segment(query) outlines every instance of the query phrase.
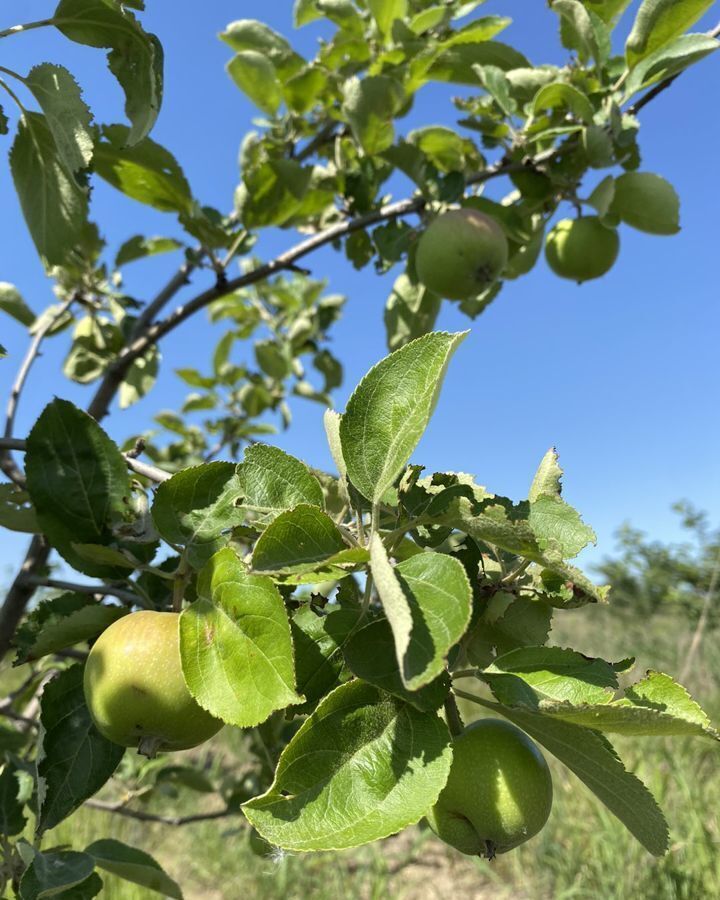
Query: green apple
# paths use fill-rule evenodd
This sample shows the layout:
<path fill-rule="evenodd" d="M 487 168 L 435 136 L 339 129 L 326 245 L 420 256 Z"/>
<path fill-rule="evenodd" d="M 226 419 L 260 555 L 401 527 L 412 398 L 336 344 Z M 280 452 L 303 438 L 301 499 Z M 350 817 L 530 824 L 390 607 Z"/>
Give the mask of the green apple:
<path fill-rule="evenodd" d="M 619 250 L 619 238 L 616 229 L 605 227 L 597 216 L 584 216 L 576 219 L 564 219 L 557 223 L 549 233 L 546 242 L 546 259 L 551 269 L 559 276 L 580 282 L 600 277 L 608 272 L 616 260 Z"/>
<path fill-rule="evenodd" d="M 487 289 L 503 271 L 508 259 L 508 242 L 500 225 L 491 217 L 477 210 L 469 208 L 449 210 L 435 218 L 423 233 L 418 243 L 415 263 L 419 280 L 430 290 L 448 299 L 461 300 L 477 296 Z"/>
<path fill-rule="evenodd" d="M 179 613 L 141 611 L 117 620 L 101 634 L 90 651 L 84 672 L 84 692 L 89 711 L 99 731 L 109 740 L 124 746 L 133 746 L 146 755 L 153 756 L 159 751 L 183 750 L 201 744 L 219 731 L 224 724 L 199 706 L 189 692 L 182 673 L 179 644 Z"/>
<path fill-rule="evenodd" d="M 543 828 L 550 814 L 552 803 L 552 781 L 547 763 L 537 747 L 524 732 L 505 720 L 484 719 L 468 726 L 453 742 L 453 760 L 448 781 L 427 818 L 430 827 L 444 841 L 465 854 L 491 857 L 512 849 L 533 837 Z"/>

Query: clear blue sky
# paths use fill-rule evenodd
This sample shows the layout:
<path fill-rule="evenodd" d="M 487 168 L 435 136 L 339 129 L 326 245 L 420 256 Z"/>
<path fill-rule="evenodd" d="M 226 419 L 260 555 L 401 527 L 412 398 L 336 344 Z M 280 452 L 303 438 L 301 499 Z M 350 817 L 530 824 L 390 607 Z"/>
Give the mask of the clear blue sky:
<path fill-rule="evenodd" d="M 599 547 L 584 558 L 587 562 L 612 549 L 613 530 L 626 518 L 659 538 L 677 538 L 676 522 L 668 507 L 677 498 L 688 498 L 717 517 L 720 507 L 718 338 L 720 334 L 717 213 L 720 197 L 717 174 L 720 121 L 715 110 L 720 74 L 720 54 L 699 64 L 642 113 L 643 169 L 662 174 L 675 184 L 682 198 L 682 232 L 674 237 L 653 237 L 623 228 L 620 260 L 607 278 L 578 287 L 553 276 L 542 261 L 529 276 L 509 284 L 491 308 L 471 325 L 471 333 L 454 359 L 432 424 L 413 458 L 431 470 L 468 470 L 492 490 L 519 499 L 525 496 L 534 468 L 550 444 L 558 446 L 566 473 L 566 495 L 598 533 Z M 257 14 L 289 36 L 304 55 L 312 56 L 318 32 L 308 28 L 291 35 L 291 0 L 256 5 L 220 0 L 203 4 L 148 0 L 144 26 L 160 36 L 166 52 L 166 88 L 163 109 L 152 136 L 175 153 L 200 201 L 229 210 L 238 176 L 236 151 L 256 112 L 223 72 L 231 51 L 216 36 L 230 20 Z M 382 309 L 395 273 L 381 279 L 370 270 L 357 274 L 340 254 L 327 249 L 309 260 L 313 272 L 350 299 L 333 336 L 334 351 L 345 363 L 345 386 L 335 394 L 339 410 L 362 373 L 385 353 Z M 121 92 L 105 68 L 104 53 L 71 44 L 48 28 L 3 40 L 3 64 L 22 72 L 43 59 L 65 63 L 76 75 L 99 122 L 123 121 Z M 186 390 L 172 370 L 180 365 L 206 367 L 218 333 L 202 314 L 163 342 L 163 371 L 159 384 L 143 402 L 105 422 L 117 441 L 150 425 L 154 411 L 179 407 Z M 0 169 L 3 226 L 0 247 L 0 280 L 14 282 L 36 311 L 52 300 L 51 289 L 28 236 L 5 164 Z M 556 18 L 541 2 L 489 0 L 480 11 L 512 16 L 514 23 L 503 36 L 535 62 L 563 63 L 567 57 L 556 37 Z M 93 192 L 93 210 L 113 253 L 122 241 L 135 233 L 178 235 L 174 218 L 147 209 L 98 182 Z M 85 405 L 90 391 L 64 381 L 59 372 L 68 337 L 54 339 L 34 371 L 17 423 L 17 436 L 23 436 L 52 392 Z M 315 465 L 330 467 L 318 406 L 297 399 L 294 426 L 276 442 Z M 170 274 L 171 256 L 133 264 L 127 270 L 126 288 L 135 296 L 149 298 Z M 452 121 L 451 89 L 428 88 L 401 127 Z M 0 338 L 12 355 L 0 363 L 0 396 L 5 397 L 26 338 L 21 327 L 3 317 Z M 3 3 L 1 27 L 51 15 L 54 2 Z M 293 233 L 277 231 L 263 237 L 259 251 L 267 256 L 295 242 Z M 5 532 L 0 547 L 0 567 L 15 561 L 26 541 Z M 439 326 L 451 330 L 468 328 L 468 320 L 446 303 Z M 711 14 L 697 29 L 715 24 Z M 627 13 L 618 34 L 629 29 Z"/>

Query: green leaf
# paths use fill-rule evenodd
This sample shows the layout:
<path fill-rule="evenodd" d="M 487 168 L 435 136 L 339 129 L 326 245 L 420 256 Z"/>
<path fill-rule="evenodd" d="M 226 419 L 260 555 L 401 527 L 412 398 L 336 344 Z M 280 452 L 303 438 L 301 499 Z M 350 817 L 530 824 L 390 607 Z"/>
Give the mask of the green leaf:
<path fill-rule="evenodd" d="M 405 99 L 402 85 L 393 78 L 383 75 L 360 78 L 354 76 L 347 81 L 343 87 L 343 102 L 342 111 L 356 139 L 366 154 L 371 155 L 378 154 L 390 147 L 394 140 L 394 119 L 400 110 Z"/>
<path fill-rule="evenodd" d="M 411 557 L 393 568 L 380 538 L 375 533 L 370 542 L 371 568 L 375 585 L 394 636 L 397 662 L 404 686 L 410 690 L 415 690 L 427 684 L 443 671 L 447 653 L 463 635 L 469 623 L 471 611 L 471 593 L 469 581 L 461 563 L 452 557 L 440 553 L 426 552 Z"/>
<path fill-rule="evenodd" d="M 38 521 L 42 530 L 67 561 L 80 570 L 91 575 L 114 575 L 116 570 L 86 564 L 72 549 L 71 543 L 108 544 L 114 542 L 111 527 L 126 518 L 128 512 L 127 501 L 130 495 L 130 480 L 125 460 L 119 450 L 93 418 L 67 401 L 55 398 L 44 410 L 28 435 L 25 461 L 28 491 L 35 507 Z"/>
<path fill-rule="evenodd" d="M 357 681 L 341 686 L 327 696 L 296 733 L 280 757 L 273 784 L 266 793 L 243 804 L 243 812 L 258 832 L 273 845 L 300 851 L 343 849 L 380 839 L 418 821 L 436 800 L 446 781 L 451 763 L 450 737 L 444 722 L 434 713 L 423 713 L 370 685 Z"/>
<path fill-rule="evenodd" d="M 611 207 L 615 192 L 615 180 L 613 176 L 608 175 L 598 183 L 589 196 L 587 201 L 598 213 L 601 218 L 607 215 Z"/>
<path fill-rule="evenodd" d="M 645 172 L 626 172 L 615 179 L 615 192 L 610 212 L 632 227 L 651 234 L 669 235 L 677 233 L 680 229 L 679 220 L 680 206 L 678 196 L 671 184 L 658 175 Z"/>
<path fill-rule="evenodd" d="M 134 359 L 120 386 L 118 394 L 118 401 L 120 409 L 125 409 L 142 399 L 152 388 L 155 384 L 159 368 L 160 353 L 156 345 L 151 345 L 145 354 Z"/>
<path fill-rule="evenodd" d="M 561 493 L 561 479 L 564 473 L 559 464 L 559 455 L 553 446 L 545 454 L 533 479 L 528 496 L 530 503 L 534 502 L 542 495 L 559 497 Z"/>
<path fill-rule="evenodd" d="M 609 33 L 602 19 L 591 12 L 578 0 L 553 0 L 551 5 L 553 10 L 561 16 L 561 36 L 564 46 L 577 51 L 582 61 L 592 58 L 601 65 L 608 58 L 610 51 Z"/>
<path fill-rule="evenodd" d="M 254 346 L 254 351 L 257 363 L 261 370 L 270 377 L 278 381 L 283 380 L 291 374 L 292 368 L 292 360 L 289 352 L 289 348 L 272 339 L 257 341 Z"/>
<path fill-rule="evenodd" d="M 476 625 L 463 642 L 464 648 L 469 662 L 480 667 L 488 666 L 495 656 L 505 654 L 520 647 L 542 645 L 549 638 L 553 608 L 535 596 L 516 596 L 500 591 L 491 596 Z"/>
<path fill-rule="evenodd" d="M 41 745 L 37 762 L 38 784 L 38 813 L 36 828 L 38 834 L 54 827 L 100 789 L 115 771 L 124 753 L 124 748 L 105 739 L 96 729 L 86 705 L 83 690 L 83 664 L 72 666 L 53 678 L 45 687 L 41 699 Z"/>
<path fill-rule="evenodd" d="M 9 530 L 33 534 L 41 532 L 38 524 L 34 509 L 26 504 L 30 501 L 27 493 L 19 490 L 14 484 L 0 484 L 0 526 Z"/>
<path fill-rule="evenodd" d="M 650 671 L 645 679 L 627 688 L 623 697 L 601 706 L 587 702 L 583 704 L 572 705 L 565 703 L 547 704 L 541 709 L 546 715 L 605 732 L 633 736 L 687 735 L 709 737 L 718 742 L 720 735 L 712 726 L 708 717 L 682 686 L 673 681 L 671 677 L 662 673 Z"/>
<path fill-rule="evenodd" d="M 443 524 L 463 531 L 480 544 L 487 543 L 536 563 L 541 567 L 539 573 L 547 599 L 559 606 L 575 606 L 590 602 L 605 601 L 608 589 L 597 586 L 579 570 L 563 561 L 563 554 L 588 538 L 589 530 L 579 519 L 577 513 L 557 498 L 554 502 L 561 504 L 548 515 L 536 515 L 537 535 L 530 520 L 533 503 L 514 504 L 505 498 L 495 497 L 470 481 L 469 477 L 446 473 L 417 481 L 416 492 L 421 498 L 425 491 L 425 498 L 415 502 L 416 511 L 433 515 L 436 525 Z"/>
<path fill-rule="evenodd" d="M 559 552 L 563 559 L 573 558 L 590 543 L 596 543 L 596 535 L 592 528 L 585 524 L 576 510 L 557 496 L 543 494 L 530 504 L 528 521 L 535 535 L 541 551 Z"/>
<path fill-rule="evenodd" d="M 582 0 L 585 5 L 608 25 L 612 25 L 626 8 L 630 4 L 631 0 Z"/>
<path fill-rule="evenodd" d="M 720 42 L 704 34 L 687 34 L 679 37 L 650 54 L 638 63 L 631 72 L 625 86 L 625 97 L 629 98 L 645 87 L 671 77 L 718 49 Z"/>
<path fill-rule="evenodd" d="M 260 573 L 289 574 L 313 571 L 348 549 L 340 532 L 331 518 L 316 506 L 303 503 L 278 515 L 265 530 L 256 543 L 252 557 L 252 570 Z"/>
<path fill-rule="evenodd" d="M 422 284 L 413 284 L 405 273 L 397 278 L 387 300 L 384 315 L 388 349 L 392 351 L 433 330 L 441 305 L 441 298 L 430 291 Z"/>
<path fill-rule="evenodd" d="M 92 878 L 94 867 L 93 859 L 85 853 L 62 850 L 63 851 L 36 852 L 30 864 L 24 873 L 20 882 L 18 897 L 22 900 L 32 900 L 59 895 L 64 898 L 94 897 L 97 892 L 91 893 L 81 892 L 77 894 L 73 889 L 79 887 Z M 103 884 L 97 876 L 89 886 L 94 887 Z"/>
<path fill-rule="evenodd" d="M 24 830 L 26 822 L 26 818 L 23 811 L 24 805 L 18 797 L 20 786 L 17 776 L 19 771 L 18 767 L 7 761 L 0 773 L 0 836 L 9 837 L 21 834 Z"/>
<path fill-rule="evenodd" d="M 386 39 L 390 33 L 393 22 L 398 19 L 404 21 L 406 20 L 408 11 L 408 0 L 368 0 L 368 6 L 380 33 Z"/>
<path fill-rule="evenodd" d="M 323 697 L 338 685 L 344 670 L 343 645 L 357 622 L 359 610 L 336 609 L 326 614 L 317 614 L 308 605 L 298 609 L 291 619 L 291 628 L 295 652 L 295 662 L 298 693 L 305 695 L 306 703 L 297 709 L 298 713 L 310 712 Z"/>
<path fill-rule="evenodd" d="M 0 282 L 0 310 L 6 313 L 19 322 L 27 327 L 31 326 L 34 322 L 36 317 L 15 286 L 7 282 Z"/>
<path fill-rule="evenodd" d="M 152 509 L 152 517 L 158 531 L 163 538 L 171 543 L 186 545 L 191 565 L 198 566 L 203 564 L 228 541 L 230 528 L 243 522 L 244 516 L 238 505 L 242 491 L 235 464 L 228 462 L 212 462 L 183 470 L 161 484 L 155 493 Z"/>
<path fill-rule="evenodd" d="M 79 86 L 69 71 L 61 66 L 48 63 L 43 63 L 32 68 L 24 82 L 35 97 L 45 115 L 47 124 L 54 138 L 59 155 L 68 170 L 72 172 L 86 168 L 89 164 L 93 154 L 93 140 L 91 132 L 92 114 L 82 98 L 82 93 Z"/>
<path fill-rule="evenodd" d="M 591 123 L 593 119 L 593 108 L 587 96 L 578 89 L 567 83 L 558 82 L 544 86 L 538 91 L 533 100 L 532 107 L 533 115 L 538 116 L 544 111 L 549 109 L 562 108 L 570 110 L 581 122 Z"/>
<path fill-rule="evenodd" d="M 255 50 L 246 50 L 237 54 L 227 65 L 227 71 L 234 82 L 252 101 L 257 106 L 269 115 L 274 115 L 278 110 L 283 100 L 282 88 L 273 62 L 264 54 Z"/>
<path fill-rule="evenodd" d="M 477 76 L 474 69 L 475 65 L 486 66 L 495 66 L 504 71 L 520 68 L 530 68 L 531 64 L 524 55 L 511 46 L 495 41 L 483 41 L 483 42 L 450 46 L 431 56 L 429 67 L 425 62 L 422 76 L 418 75 L 418 80 L 422 81 L 431 80 L 477 86 Z"/>
<path fill-rule="evenodd" d="M 180 644 L 183 672 L 189 689 L 200 705 L 225 722 L 242 727 L 254 726 L 264 721 L 273 711 L 303 702 L 304 698 L 295 692 L 293 649 L 289 624 L 281 596 L 269 578 L 251 574 L 229 547 L 214 555 L 199 574 L 197 587 L 198 599 L 182 612 L 180 622 Z"/>
<path fill-rule="evenodd" d="M 344 459 L 351 482 L 369 501 L 378 502 L 392 485 L 408 461 L 427 425 L 434 409 L 449 360 L 467 333 L 450 334 L 443 332 L 433 332 L 411 342 L 376 364 L 361 381 L 350 398 L 340 424 L 340 435 Z"/>
<path fill-rule="evenodd" d="M 156 36 L 145 32 L 133 15 L 111 0 L 60 0 L 53 18 L 54 25 L 70 40 L 88 46 L 109 49 L 108 66 L 125 93 L 125 111 L 131 123 L 128 139 L 129 144 L 135 144 L 147 136 L 154 124 L 161 106 L 163 86 L 163 48 Z"/>
<path fill-rule="evenodd" d="M 601 659 L 594 659 L 572 650 L 556 647 L 527 647 L 517 649 L 496 658 L 492 664 L 485 669 L 480 677 L 487 682 L 498 700 L 507 706 L 527 706 L 536 709 L 545 701 L 565 703 L 573 705 L 592 704 L 610 704 L 618 687 L 617 673 L 612 665 Z"/>
<path fill-rule="evenodd" d="M 89 596 L 72 593 L 64 593 L 59 596 L 45 600 L 35 607 L 19 628 L 13 640 L 18 652 L 13 665 L 20 665 L 96 637 L 115 621 L 126 614 L 127 610 L 119 606 L 101 604 Z"/>
<path fill-rule="evenodd" d="M 174 157 L 165 148 L 148 138 L 129 146 L 130 132 L 123 125 L 109 125 L 102 128 L 103 140 L 96 144 L 94 153 L 93 166 L 98 175 L 131 198 L 162 211 L 171 211 L 190 215 L 193 211 L 193 200 L 190 188 L 180 167 Z"/>
<path fill-rule="evenodd" d="M 497 66 L 489 65 L 474 65 L 474 70 L 483 86 L 506 116 L 510 117 L 516 113 L 517 105 L 511 94 L 511 85 L 503 70 Z"/>
<path fill-rule="evenodd" d="M 627 40 L 625 49 L 628 66 L 633 69 L 640 61 L 682 34 L 703 16 L 702 15 L 713 5 L 713 0 L 643 0 L 638 11 L 631 31 Z"/>
<path fill-rule="evenodd" d="M 41 114 L 28 112 L 21 117 L 10 154 L 10 165 L 13 179 L 27 225 L 38 252 L 46 266 L 63 266 L 73 248 L 79 241 L 87 221 L 88 207 L 88 193 L 67 171 L 58 154 L 54 138 L 45 117 Z"/>
<path fill-rule="evenodd" d="M 601 734 L 587 728 L 551 719 L 540 714 L 497 706 L 498 711 L 524 730 L 577 775 L 586 785 L 644 846 L 653 855 L 662 856 L 668 848 L 668 831 L 663 815 L 652 795 L 638 778 L 626 770 L 611 744 Z"/>
<path fill-rule="evenodd" d="M 343 649 L 347 665 L 355 676 L 402 699 L 422 711 L 435 711 L 443 704 L 450 687 L 450 678 L 446 671 L 418 690 L 410 690 L 404 685 L 396 657 L 394 636 L 388 620 L 383 618 L 368 622 L 352 634 Z"/>
<path fill-rule="evenodd" d="M 254 444 L 246 449 L 243 462 L 238 466 L 237 473 L 239 485 L 243 495 L 242 509 L 249 514 L 253 525 L 262 527 L 270 524 L 279 514 L 302 503 L 324 509 L 323 493 L 319 482 L 303 462 L 273 446 L 261 444 Z"/>
<path fill-rule="evenodd" d="M 129 846 L 115 839 L 108 838 L 94 841 L 83 851 L 90 856 L 98 867 L 125 880 L 175 900 L 182 900 L 182 892 L 179 885 L 167 875 L 154 858 L 144 851 Z"/>
<path fill-rule="evenodd" d="M 118 268 L 128 263 L 150 256 L 162 253 L 170 252 L 183 246 L 181 242 L 172 238 L 156 237 L 144 237 L 140 235 L 136 235 L 122 244 L 115 258 L 115 267 Z"/>

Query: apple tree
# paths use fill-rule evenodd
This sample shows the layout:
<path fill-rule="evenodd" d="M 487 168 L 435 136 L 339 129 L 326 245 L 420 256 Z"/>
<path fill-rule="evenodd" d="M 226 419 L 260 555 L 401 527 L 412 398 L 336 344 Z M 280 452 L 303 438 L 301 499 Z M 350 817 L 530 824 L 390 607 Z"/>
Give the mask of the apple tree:
<path fill-rule="evenodd" d="M 324 30 L 313 59 L 302 57 L 288 37 L 251 18 L 232 22 L 220 36 L 228 48 L 227 74 L 263 117 L 241 144 L 239 185 L 223 211 L 197 198 L 175 154 L 150 136 L 163 98 L 163 44 L 142 26 L 143 0 L 61 0 L 49 19 L 0 28 L 2 41 L 42 27 L 103 54 L 125 97 L 125 122 L 103 122 L 66 66 L 30 59 L 22 73 L 0 65 L 1 131 L 10 135 L 9 164 L 22 212 L 57 299 L 37 312 L 15 284 L 0 284 L 0 311 L 29 333 L 13 384 L 1 444 L 0 525 L 32 536 L 0 611 L 0 655 L 13 652 L 21 683 L 0 703 L 0 886 L 22 898 L 96 896 L 105 870 L 172 897 L 182 890 L 145 851 L 102 836 L 86 847 L 53 847 L 51 829 L 85 803 L 113 811 L 121 805 L 93 796 L 115 776 L 145 798 L 173 782 L 218 795 L 213 817 L 241 814 L 266 844 L 301 852 L 348 848 L 387 837 L 427 816 L 438 833 L 462 851 L 492 856 L 531 836 L 547 819 L 552 788 L 539 746 L 569 768 L 653 855 L 668 849 L 668 828 L 650 791 L 621 763 L 611 736 L 717 735 L 703 710 L 670 675 L 654 671 L 629 685 L 630 660 L 608 661 L 550 644 L 553 618 L 609 596 L 572 563 L 595 534 L 562 495 L 558 455 L 549 449 L 519 502 L 494 494 L 468 473 L 426 472 L 412 457 L 464 334 L 434 330 L 443 302 L 455 302 L 471 321 L 533 267 L 543 250 L 557 275 L 579 281 L 604 275 L 620 251 L 622 225 L 663 236 L 679 229 L 679 199 L 663 175 L 643 169 L 639 143 L 641 112 L 687 68 L 718 48 L 716 35 L 688 31 L 713 4 L 707 0 L 641 0 L 626 36 L 614 29 L 630 0 L 551 0 L 547 15 L 556 17 L 567 65 L 535 65 L 498 34 L 512 34 L 508 17 L 479 13 L 480 0 L 295 0 L 294 25 Z M 302 268 L 302 261 L 329 244 L 355 267 L 398 273 L 384 312 L 389 351 L 356 386 L 342 414 L 331 403 L 343 371 L 328 342 L 345 301 Z M 161 369 L 163 339 L 204 311 L 225 330 L 205 367 L 177 371 L 190 391 L 179 411 L 158 413 L 154 431 L 113 443 L 101 422 L 150 393 Z M 136 234 L 109 248 L 92 216 L 91 187 L 100 178 L 136 202 L 166 213 L 173 237 Z M 65 342 L 64 377 L 93 391 L 84 411 L 54 391 L 26 436 L 14 424 L 39 352 L 47 341 Z M 318 471 L 266 441 L 303 399 L 321 403 L 336 472 Z M 168 760 L 161 751 L 198 743 L 224 725 L 243 730 L 251 767 L 213 783 L 189 758 Z M 413 102 L 430 83 L 446 87 L 458 127 L 402 127 Z M 123 289 L 126 266 L 155 253 L 168 256 L 168 277 L 153 296 L 136 298 Z M 517 811 L 472 800 L 495 771 L 539 798 L 518 822 Z M 461 720 L 458 697 L 504 720 L 495 756 Z M 252 253 L 258 235 L 272 227 L 288 234 L 287 250 L 265 261 Z M 234 354 L 239 344 L 251 345 L 253 364 L 238 364 Z M 194 715 L 196 727 L 175 740 L 167 735 Z M 408 185 L 406 198 L 389 197 L 388 180 Z M 176 296 L 191 281 L 198 292 L 179 303 Z"/>

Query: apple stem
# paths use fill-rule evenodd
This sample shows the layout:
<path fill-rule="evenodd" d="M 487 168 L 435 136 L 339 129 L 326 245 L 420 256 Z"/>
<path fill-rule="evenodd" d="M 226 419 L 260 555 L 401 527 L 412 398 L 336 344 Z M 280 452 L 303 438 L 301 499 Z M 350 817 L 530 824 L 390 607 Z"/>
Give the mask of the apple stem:
<path fill-rule="evenodd" d="M 447 724 L 451 734 L 455 737 L 462 733 L 464 729 L 464 725 L 458 708 L 456 700 L 453 694 L 449 694 L 444 701 L 444 706 Z"/>
<path fill-rule="evenodd" d="M 163 740 L 157 737 L 156 737 L 142 737 L 138 746 L 138 754 L 143 755 L 150 759 L 152 759 L 156 757 Z"/>

